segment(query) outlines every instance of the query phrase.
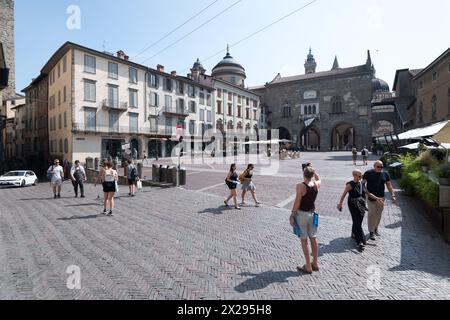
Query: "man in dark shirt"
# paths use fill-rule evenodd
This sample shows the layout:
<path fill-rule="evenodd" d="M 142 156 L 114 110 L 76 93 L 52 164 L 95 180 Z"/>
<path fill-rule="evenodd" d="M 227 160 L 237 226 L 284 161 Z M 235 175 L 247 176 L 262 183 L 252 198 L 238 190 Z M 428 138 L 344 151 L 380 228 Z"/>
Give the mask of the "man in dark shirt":
<path fill-rule="evenodd" d="M 392 197 L 393 202 L 396 203 L 396 198 L 388 172 L 383 172 L 383 162 L 377 161 L 374 165 L 374 169 L 366 172 L 363 177 L 363 182 L 368 192 L 368 206 L 369 210 L 368 215 L 368 226 L 371 240 L 375 240 L 375 235 L 379 236 L 378 230 L 385 204 L 385 187 L 386 185 Z"/>

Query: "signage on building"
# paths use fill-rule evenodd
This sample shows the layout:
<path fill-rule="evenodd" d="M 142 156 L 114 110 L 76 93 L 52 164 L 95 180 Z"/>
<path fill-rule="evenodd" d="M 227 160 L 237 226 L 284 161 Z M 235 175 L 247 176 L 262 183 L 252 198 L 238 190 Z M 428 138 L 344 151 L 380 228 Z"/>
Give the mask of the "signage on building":
<path fill-rule="evenodd" d="M 316 99 L 317 97 L 317 91 L 311 90 L 307 91 L 305 91 L 304 94 L 304 98 L 305 100 L 312 99 Z"/>
<path fill-rule="evenodd" d="M 129 143 L 127 144 L 123 144 L 122 146 L 122 150 L 132 149 L 131 148 L 131 144 Z"/>

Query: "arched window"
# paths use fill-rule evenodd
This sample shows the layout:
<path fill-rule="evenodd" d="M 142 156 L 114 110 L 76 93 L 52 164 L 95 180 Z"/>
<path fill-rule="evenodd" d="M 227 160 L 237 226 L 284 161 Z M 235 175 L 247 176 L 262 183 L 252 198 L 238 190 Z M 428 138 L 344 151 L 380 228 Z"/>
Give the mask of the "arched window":
<path fill-rule="evenodd" d="M 343 113 L 342 104 L 342 102 L 340 97 L 334 97 L 332 100 L 332 113 Z"/>
<path fill-rule="evenodd" d="M 423 102 L 420 102 L 418 113 L 418 117 L 419 123 L 423 123 Z"/>
<path fill-rule="evenodd" d="M 434 120 L 436 119 L 437 109 L 437 97 L 434 95 L 432 98 L 432 102 L 431 100 L 432 106 L 432 119 Z"/>
<path fill-rule="evenodd" d="M 237 127 L 238 130 L 242 130 L 243 128 L 242 122 L 238 122 Z"/>
<path fill-rule="evenodd" d="M 318 113 L 317 112 L 316 105 L 313 105 L 312 112 L 314 114 Z"/>
<path fill-rule="evenodd" d="M 247 122 L 245 129 L 245 131 L 249 131 L 251 127 L 252 126 L 248 123 Z"/>
<path fill-rule="evenodd" d="M 227 125 L 227 129 L 233 129 L 234 128 L 233 123 L 234 122 L 230 120 Z"/>
<path fill-rule="evenodd" d="M 220 119 L 216 121 L 216 129 L 223 132 L 224 128 L 224 127 L 222 119 Z"/>
<path fill-rule="evenodd" d="M 306 105 L 305 107 L 304 105 L 304 114 L 306 115 L 308 110 Z"/>

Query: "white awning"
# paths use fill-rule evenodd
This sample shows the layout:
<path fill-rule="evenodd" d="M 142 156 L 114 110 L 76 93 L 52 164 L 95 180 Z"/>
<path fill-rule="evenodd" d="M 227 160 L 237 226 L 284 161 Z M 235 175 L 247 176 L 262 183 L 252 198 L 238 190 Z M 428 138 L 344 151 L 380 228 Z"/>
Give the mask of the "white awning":
<path fill-rule="evenodd" d="M 403 149 L 416 150 L 419 148 L 419 142 L 411 144 L 405 146 L 399 147 L 399 149 Z M 450 144 L 446 143 L 443 143 L 442 146 L 447 149 L 450 149 Z M 424 146 L 428 149 L 437 149 L 436 147 L 426 146 Z"/>
<path fill-rule="evenodd" d="M 434 136 L 438 133 L 450 123 L 450 121 L 443 121 L 426 127 L 414 129 L 400 134 L 398 136 L 399 140 L 416 139 L 426 137 L 430 137 Z"/>

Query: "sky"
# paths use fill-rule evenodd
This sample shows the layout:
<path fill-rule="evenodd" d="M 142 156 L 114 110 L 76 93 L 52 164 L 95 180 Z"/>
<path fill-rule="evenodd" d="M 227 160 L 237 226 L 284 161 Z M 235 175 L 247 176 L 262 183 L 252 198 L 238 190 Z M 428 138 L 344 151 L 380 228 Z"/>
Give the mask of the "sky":
<path fill-rule="evenodd" d="M 110 0 L 15 0 L 16 81 L 17 91 L 24 89 L 34 77 L 38 76 L 41 69 L 55 51 L 67 40 L 101 51 L 116 52 L 121 49 L 134 61 L 155 68 L 158 63 L 164 65 L 166 71 L 176 70 L 180 74 L 186 75 L 198 57 L 208 72 L 225 56 L 227 43 L 231 45 L 230 54 L 245 67 L 247 75 L 246 86 L 261 85 L 271 81 L 279 72 L 283 76 L 304 74 L 304 63 L 310 46 L 318 64 L 317 71 L 330 70 L 336 54 L 341 68 L 364 64 L 370 49 L 378 77 L 386 81 L 392 87 L 396 70 L 404 68 L 416 69 L 425 67 L 450 47 L 450 1 L 446 0 L 214 0 L 131 0 L 124 1 Z M 289 17 L 235 46 L 237 42 L 312 1 L 314 2 Z M 207 9 L 169 36 L 138 56 L 142 51 L 210 5 Z M 191 32 L 180 42 L 158 54 L 157 53 Z M 79 9 L 79 20 L 74 19 L 74 12 Z M 222 50 L 220 54 L 206 61 L 204 60 Z"/>

